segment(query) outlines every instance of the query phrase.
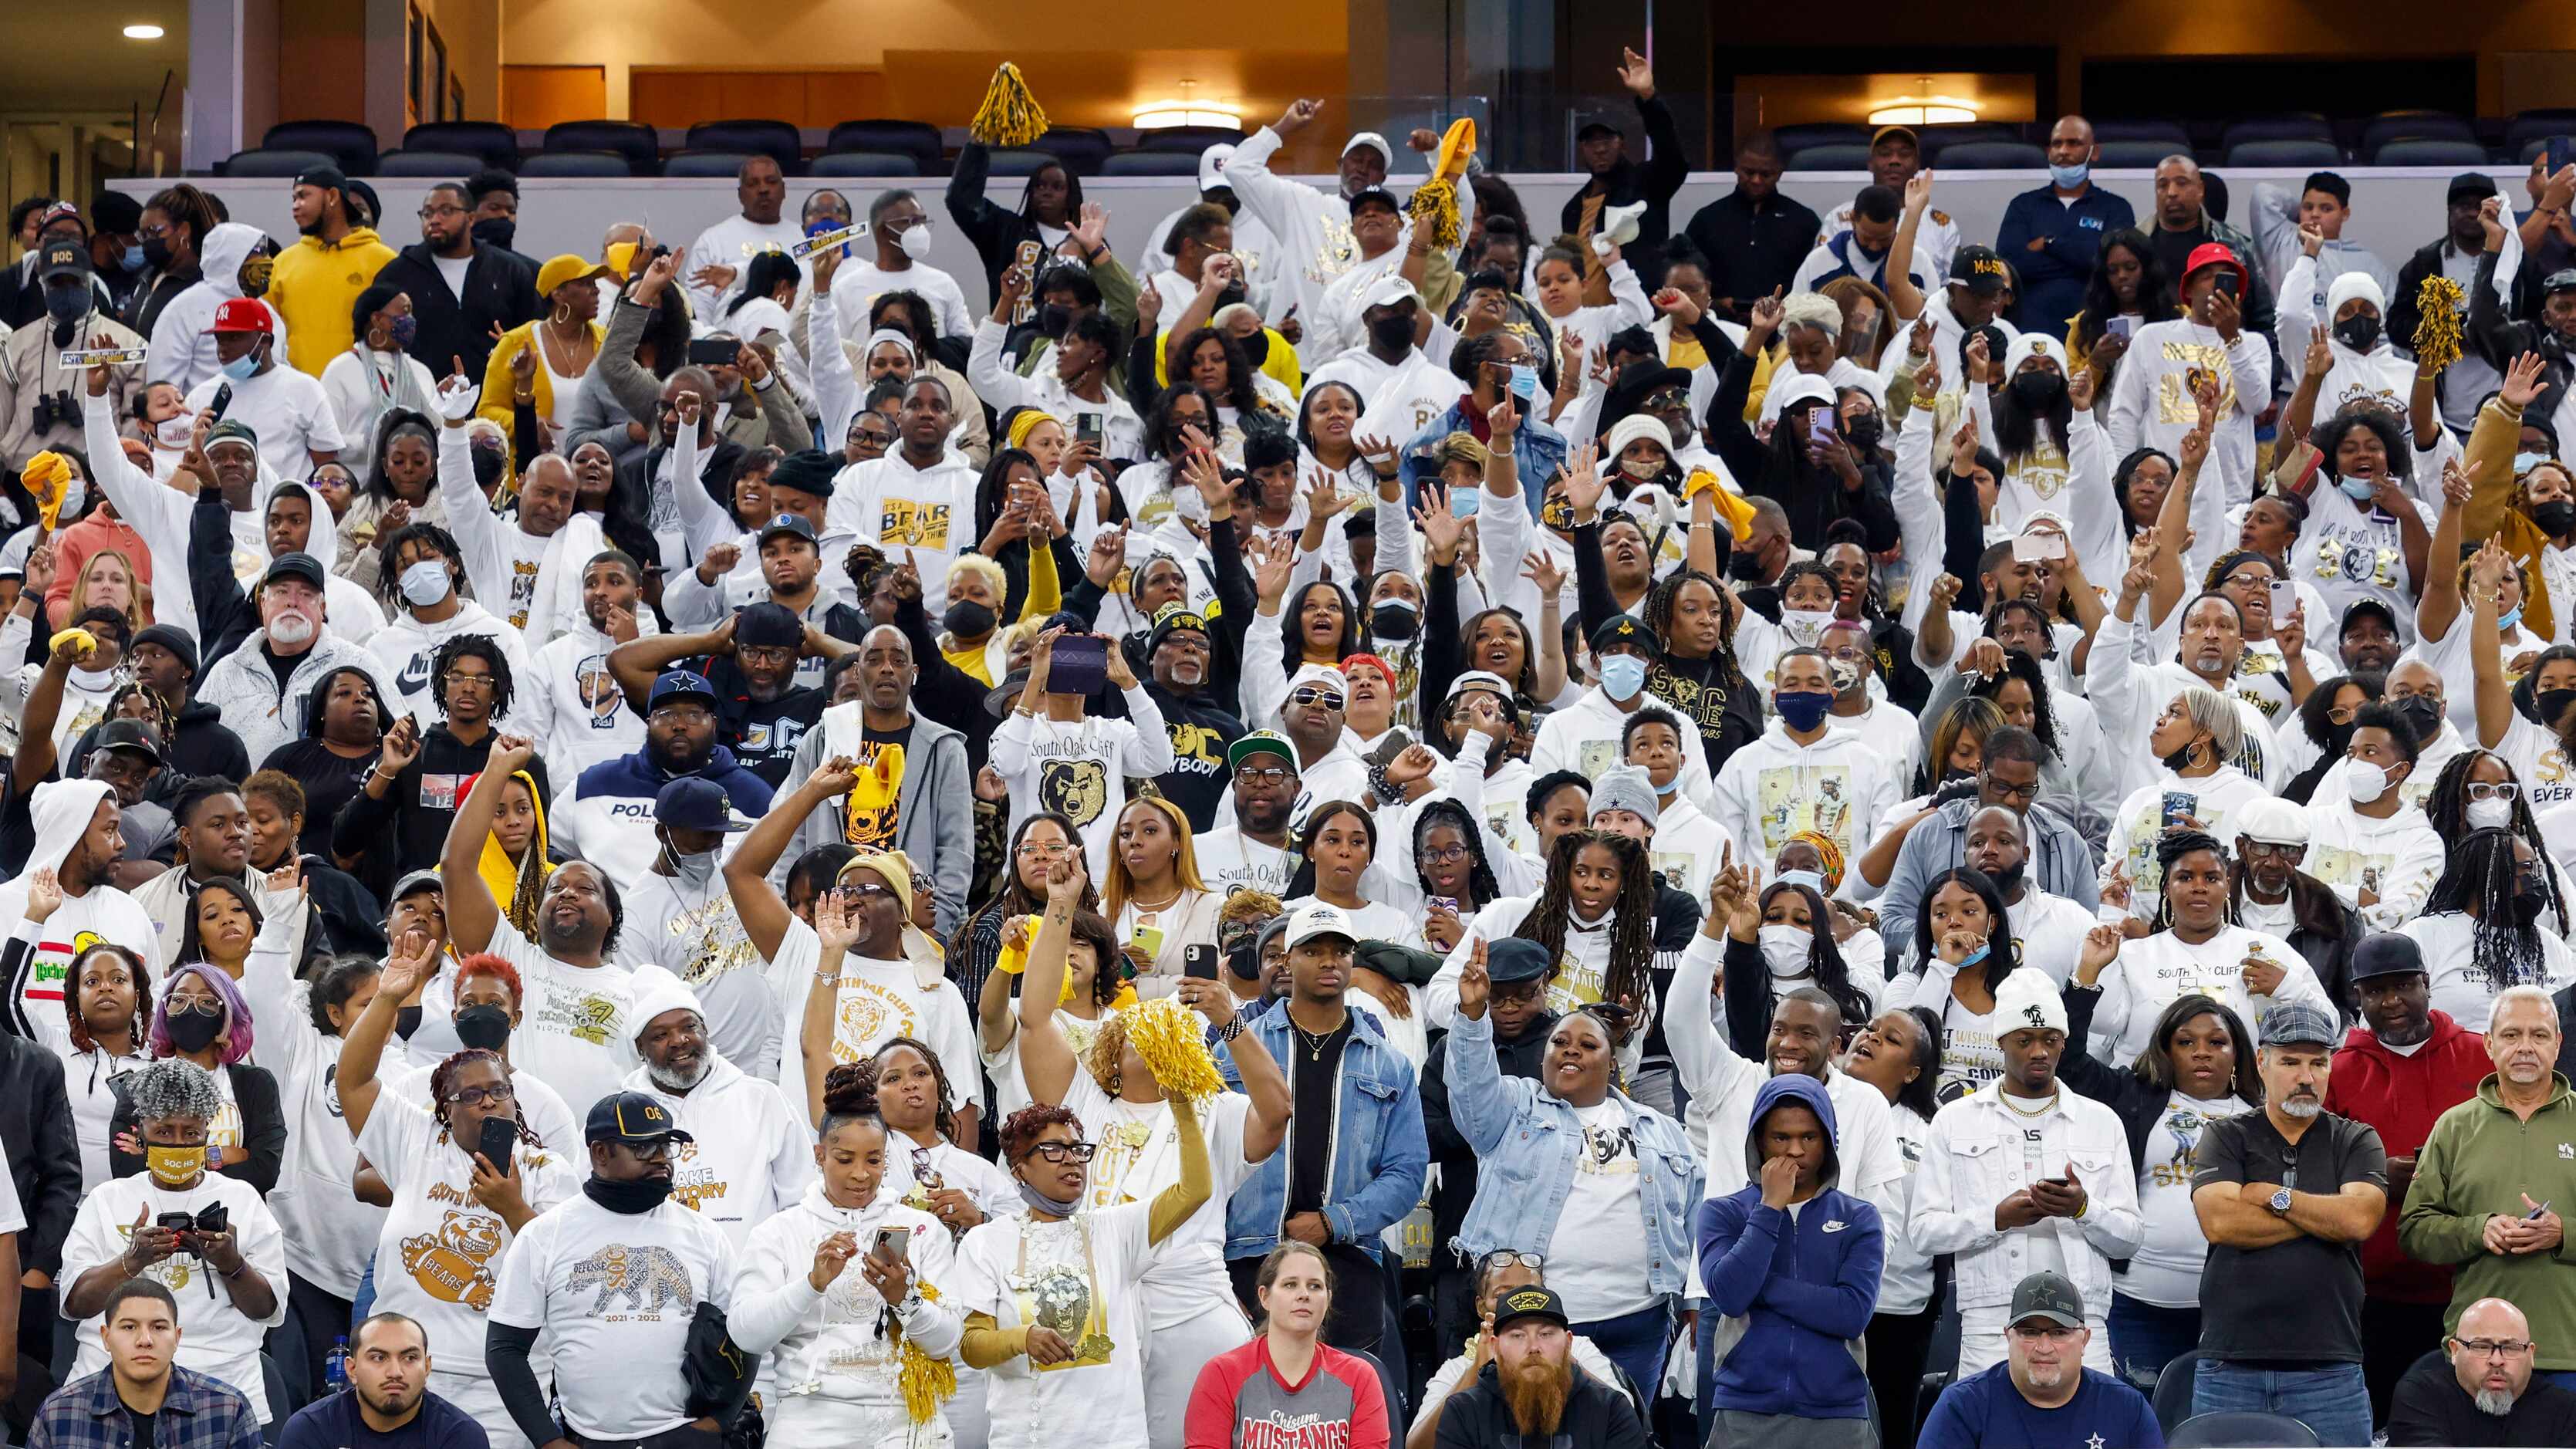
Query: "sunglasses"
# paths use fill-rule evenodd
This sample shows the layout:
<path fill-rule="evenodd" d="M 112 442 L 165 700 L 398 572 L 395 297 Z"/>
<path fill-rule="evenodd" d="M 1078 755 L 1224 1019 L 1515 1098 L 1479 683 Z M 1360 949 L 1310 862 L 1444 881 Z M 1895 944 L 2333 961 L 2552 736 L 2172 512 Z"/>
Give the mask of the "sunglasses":
<path fill-rule="evenodd" d="M 1342 711 L 1346 704 L 1346 696 L 1314 685 L 1305 685 L 1293 690 L 1290 697 L 1292 703 L 1309 707 L 1319 705 L 1330 711 Z"/>

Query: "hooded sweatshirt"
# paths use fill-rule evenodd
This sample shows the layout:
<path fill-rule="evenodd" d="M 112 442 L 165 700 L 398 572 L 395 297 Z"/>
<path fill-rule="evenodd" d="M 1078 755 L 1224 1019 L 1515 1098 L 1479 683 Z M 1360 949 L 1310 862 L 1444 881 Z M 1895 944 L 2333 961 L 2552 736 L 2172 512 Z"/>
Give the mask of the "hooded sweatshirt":
<path fill-rule="evenodd" d="M 591 766 L 642 749 L 646 734 L 644 720 L 630 705 L 606 663 L 617 643 L 576 607 L 566 631 L 534 652 L 528 677 L 515 683 L 511 727 L 538 742 L 550 778 L 571 782 Z M 659 633 L 654 613 L 649 607 L 635 611 L 639 638 Z"/>
<path fill-rule="evenodd" d="M 2544 1253 L 2498 1255 L 2483 1248 L 2486 1219 L 2497 1211 L 2523 1215 L 2525 1194 L 2536 1202 L 2566 1204 L 2576 1195 L 2576 1098 L 2566 1078 L 2552 1073 L 2550 1098 L 2525 1121 L 2503 1104 L 2495 1075 L 2482 1080 L 2474 1096 L 2443 1113 L 2419 1150 L 2418 1167 L 2398 1219 L 2398 1244 L 2405 1253 L 2425 1263 L 2451 1265 L 2456 1279 L 2445 1326 L 2456 1328 L 2460 1310 L 2482 1298 L 2501 1297 L 2523 1309 L 2529 1320 L 2537 1368 L 2554 1372 L 2576 1369 L 2576 1297 L 2567 1292 L 2566 1275 L 2576 1256 L 2576 1238 Z"/>
<path fill-rule="evenodd" d="M 326 580 L 326 630 L 353 643 L 365 644 L 385 626 L 385 613 L 375 598 L 355 580 L 333 571 Z M 266 490 L 270 504 L 278 493 L 294 492 L 303 496 L 314 520 L 303 551 L 318 560 L 336 560 L 339 547 L 338 523 L 327 502 L 305 481 L 279 481 L 273 490 Z M 259 533 L 256 549 L 261 571 L 272 554 L 266 546 L 266 503 L 256 514 L 238 516 L 257 520 Z M 257 580 L 256 571 L 243 581 L 246 585 Z"/>
<path fill-rule="evenodd" d="M 1708 1291 L 1709 1310 L 1719 1314 L 1713 1403 L 1721 1409 L 1811 1419 L 1867 1418 L 1870 1397 L 1855 1346 L 1868 1326 L 1878 1290 L 1884 1247 L 1882 1223 L 1874 1206 L 1834 1189 L 1839 1173 L 1833 1105 L 1822 1083 L 1801 1074 L 1772 1077 L 1757 1091 L 1745 1147 L 1747 1171 L 1755 1180 L 1732 1194 L 1704 1202 L 1699 1215 L 1700 1273 Z M 1760 1133 L 1768 1115 L 1783 1105 L 1807 1107 L 1826 1131 L 1817 1194 L 1805 1202 L 1775 1209 L 1762 1202 Z"/>
<path fill-rule="evenodd" d="M 295 331 L 288 359 L 296 369 L 317 378 L 330 361 L 353 345 L 353 304 L 396 253 L 371 228 L 353 227 L 334 243 L 308 234 L 276 257 L 268 296 L 273 306 Z"/>
<path fill-rule="evenodd" d="M 392 682 L 395 692 L 386 699 L 388 712 L 393 718 L 409 712 L 427 724 L 445 718 L 433 696 L 430 677 L 434 653 L 448 640 L 467 633 L 490 636 L 500 647 L 514 683 L 528 674 L 529 660 L 521 634 L 474 599 L 460 599 L 455 613 L 443 621 L 423 622 L 410 609 L 403 609 L 369 640 L 368 646 L 379 660 L 378 675 Z"/>
<path fill-rule="evenodd" d="M 2411 1052 L 2400 1054 L 2363 1026 L 2354 1027 L 2334 1055 L 2324 1110 L 2370 1125 L 2378 1132 L 2391 1159 L 2418 1153 L 2444 1113 L 2475 1096 L 2480 1082 L 2493 1070 L 2480 1035 L 2462 1027 L 2444 1011 L 2432 1010 L 2429 1037 Z M 2362 1262 L 2367 1297 L 2419 1304 L 2448 1303 L 2452 1294 L 2449 1269 L 2410 1257 L 2398 1246 L 2399 1211 L 2391 1210 L 2362 1248 Z"/>
<path fill-rule="evenodd" d="M 863 1244 L 872 1244 L 881 1228 L 904 1230 L 915 1280 L 925 1288 L 897 1311 L 904 1341 L 937 1358 L 953 1356 L 962 1336 L 962 1316 L 932 1296 L 952 1288 L 957 1279 L 950 1236 L 931 1215 L 900 1204 L 882 1186 L 867 1206 L 849 1210 L 832 1204 L 819 1181 L 809 1182 L 793 1204 L 750 1231 L 728 1321 L 735 1342 L 752 1354 L 767 1354 L 783 1400 L 811 1394 L 900 1415 L 905 1405 L 896 1340 L 879 1327 L 884 1304 L 853 1263 L 821 1294 L 808 1280 L 818 1246 L 834 1233 L 849 1233 Z M 799 1412 L 781 1405 L 773 1408 L 773 1424 Z"/>
<path fill-rule="evenodd" d="M 69 1031 L 63 1005 L 69 966 L 82 948 L 100 941 L 130 944 L 144 956 L 148 974 L 157 986 L 166 964 L 150 915 L 125 892 L 104 884 L 93 884 L 83 895 L 68 895 L 43 925 L 15 1008 L 49 1046 L 68 1055 Z M 22 874 L 0 884 L 0 920 L 17 921 L 25 915 L 28 875 L 40 868 L 60 869 L 111 790 L 102 780 L 50 781 L 34 789 L 29 806 L 35 844 Z"/>
<path fill-rule="evenodd" d="M 672 1199 L 696 1211 L 740 1249 L 760 1224 L 796 1202 L 817 1180 L 812 1134 L 800 1109 L 775 1082 L 749 1076 L 708 1045 L 706 1075 L 683 1097 L 654 1080 L 649 1066 L 638 1066 L 623 1082 L 624 1089 L 654 1096 L 697 1141 L 675 1166 Z M 657 1015 L 675 1009 L 696 1009 L 696 997 L 677 981 L 658 972 L 638 976 L 628 1020 L 640 1037 Z"/>
<path fill-rule="evenodd" d="M 219 305 L 242 295 L 238 275 L 242 263 L 266 238 L 258 228 L 240 223 L 222 223 L 208 231 L 203 250 L 203 277 L 173 298 L 160 312 L 151 329 L 145 372 L 147 382 L 171 382 L 186 392 L 219 373 L 220 363 L 212 328 Z M 270 306 L 272 325 L 280 350 L 289 346 L 285 320 Z M 353 300 L 341 308 L 344 326 Z"/>
<path fill-rule="evenodd" d="M 1765 860 L 1773 859 L 1790 836 L 1812 829 L 1834 840 L 1850 859 L 1857 859 L 1898 804 L 1902 792 L 1888 762 L 1856 732 L 1829 719 L 1823 737 L 1804 746 L 1789 738 L 1785 724 L 1775 717 L 1762 735 L 1730 756 L 1714 784 L 1715 808 L 1708 813 L 1738 845 Z"/>

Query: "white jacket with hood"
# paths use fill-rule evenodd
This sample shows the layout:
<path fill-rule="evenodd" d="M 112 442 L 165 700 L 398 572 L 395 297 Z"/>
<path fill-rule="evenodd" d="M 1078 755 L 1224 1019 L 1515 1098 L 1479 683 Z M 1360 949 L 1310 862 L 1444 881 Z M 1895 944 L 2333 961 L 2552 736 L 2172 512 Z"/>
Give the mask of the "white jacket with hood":
<path fill-rule="evenodd" d="M 195 696 L 219 710 L 226 725 L 240 737 L 252 762 L 264 762 L 272 751 L 302 735 L 310 695 L 325 675 L 337 668 L 350 667 L 367 672 L 390 710 L 399 693 L 383 660 L 368 647 L 337 637 L 324 629 L 295 664 L 282 687 L 265 651 L 266 634 L 256 632 L 208 668 Z"/>
<path fill-rule="evenodd" d="M 173 382 L 184 393 L 220 372 L 220 362 L 211 328 L 221 303 L 242 296 L 238 275 L 242 263 L 266 237 L 258 228 L 240 223 L 222 223 L 208 231 L 202 255 L 202 279 L 174 296 L 157 317 L 148 346 L 145 373 L 147 382 Z M 263 302 L 269 313 L 277 353 L 282 359 L 287 342 L 286 324 L 275 308 Z"/>
<path fill-rule="evenodd" d="M 145 959 L 147 975 L 156 988 L 167 967 L 148 913 L 128 894 L 104 883 L 92 885 L 83 896 L 66 896 L 59 908 L 44 922 L 14 1005 L 19 1018 L 59 1054 L 70 1055 L 70 1037 L 63 1004 L 70 964 L 86 946 L 101 941 L 132 945 Z M 59 870 L 111 791 L 103 781 L 73 780 L 40 784 L 29 798 L 33 845 L 23 874 L 0 884 L 0 919 L 16 922 L 24 919 L 29 875 L 39 868 Z"/>
<path fill-rule="evenodd" d="M 432 696 L 430 675 L 431 659 L 438 647 L 452 638 L 468 633 L 488 635 L 498 643 L 511 672 L 514 695 L 529 673 L 529 658 L 519 631 L 471 598 L 458 598 L 457 612 L 441 622 L 424 623 L 409 609 L 400 610 L 369 643 L 379 675 L 393 684 L 386 697 L 389 714 L 413 713 L 424 726 L 442 721 L 445 715 Z"/>

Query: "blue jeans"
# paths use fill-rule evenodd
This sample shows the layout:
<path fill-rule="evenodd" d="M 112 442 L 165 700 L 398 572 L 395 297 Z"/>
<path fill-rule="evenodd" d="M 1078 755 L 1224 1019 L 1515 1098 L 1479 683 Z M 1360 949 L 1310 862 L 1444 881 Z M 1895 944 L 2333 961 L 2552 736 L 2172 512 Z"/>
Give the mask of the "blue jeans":
<path fill-rule="evenodd" d="M 2115 1292 L 2107 1315 L 2111 1352 L 2120 1376 L 2141 1392 L 2151 1396 L 2158 1376 L 2173 1359 L 2198 1347 L 2202 1317 L 2199 1308 L 2175 1309 L 2146 1303 Z"/>
<path fill-rule="evenodd" d="M 1638 1390 L 1641 1405 L 1652 1405 L 1660 1384 L 1673 1319 L 1666 1305 L 1657 1305 L 1612 1319 L 1571 1325 L 1574 1335 L 1589 1338 L 1600 1351 L 1631 1378 Z"/>
<path fill-rule="evenodd" d="M 2200 1362 L 2195 1377 L 2192 1410 L 2195 1415 L 2214 1412 L 2264 1412 L 2296 1418 L 2314 1432 L 2324 1445 L 2364 1448 L 2372 1443 L 2371 1415 L 2365 1380 L 2359 1363 L 2343 1363 L 2312 1369 L 2262 1369 L 2215 1361 Z"/>

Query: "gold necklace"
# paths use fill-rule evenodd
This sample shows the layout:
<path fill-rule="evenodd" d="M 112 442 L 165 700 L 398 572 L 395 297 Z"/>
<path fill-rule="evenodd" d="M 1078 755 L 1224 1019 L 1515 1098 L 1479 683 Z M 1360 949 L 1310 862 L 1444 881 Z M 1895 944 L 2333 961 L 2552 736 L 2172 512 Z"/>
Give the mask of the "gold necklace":
<path fill-rule="evenodd" d="M 2056 1108 L 2059 1093 L 2054 1092 L 2036 1109 L 2024 1109 L 2017 1106 L 2013 1097 L 2002 1091 L 1999 1086 L 1997 1093 L 1998 1100 L 2017 1116 L 2029 1119 L 2035 1119 L 2046 1115 Z"/>

